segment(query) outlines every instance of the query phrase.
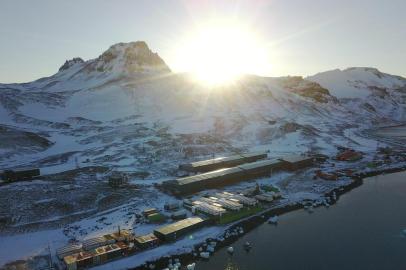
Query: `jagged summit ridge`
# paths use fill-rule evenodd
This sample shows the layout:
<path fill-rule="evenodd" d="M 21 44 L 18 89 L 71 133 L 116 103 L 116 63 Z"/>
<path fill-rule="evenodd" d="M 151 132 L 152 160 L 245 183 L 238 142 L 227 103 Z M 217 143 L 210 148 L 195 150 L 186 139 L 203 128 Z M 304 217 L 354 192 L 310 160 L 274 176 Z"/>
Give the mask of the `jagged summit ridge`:
<path fill-rule="evenodd" d="M 401 77 L 384 73 L 375 68 L 367 67 L 352 67 L 342 70 L 336 69 L 315 74 L 305 79 L 319 83 L 322 87 L 326 88 L 335 96 L 339 98 L 360 98 L 362 99 L 374 93 L 376 89 L 381 89 L 387 91 L 395 91 L 406 86 L 406 79 Z"/>
<path fill-rule="evenodd" d="M 157 53 L 152 52 L 144 41 L 136 41 L 138 42 L 123 43 L 119 43 L 112 46 L 100 56 L 99 56 L 95 62 L 97 71 L 113 70 L 115 68 L 121 68 L 129 73 L 136 72 L 148 71 L 153 70 L 165 71 L 170 72 L 170 69 Z"/>
<path fill-rule="evenodd" d="M 59 68 L 59 71 L 63 71 L 68 69 L 77 64 L 83 64 L 85 62 L 82 58 L 78 57 L 76 57 L 70 60 L 66 60 L 64 64 Z"/>
<path fill-rule="evenodd" d="M 158 54 L 151 51 L 146 42 L 142 41 L 135 41 L 137 42 L 121 43 L 114 44 L 97 58 L 86 61 L 78 57 L 68 60 L 60 67 L 59 72 L 64 72 L 71 69 L 73 66 L 81 68 L 87 73 L 111 73 L 111 72 L 123 75 L 140 72 L 170 72 L 170 69 Z"/>

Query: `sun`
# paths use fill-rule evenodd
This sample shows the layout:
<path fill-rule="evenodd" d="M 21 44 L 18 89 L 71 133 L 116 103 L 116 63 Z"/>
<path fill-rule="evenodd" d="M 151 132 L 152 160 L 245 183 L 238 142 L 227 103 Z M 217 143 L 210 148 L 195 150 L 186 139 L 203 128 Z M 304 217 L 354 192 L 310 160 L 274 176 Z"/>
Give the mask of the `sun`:
<path fill-rule="evenodd" d="M 252 74 L 263 75 L 269 71 L 269 66 L 267 52 L 264 44 L 252 30 L 241 26 L 235 23 L 231 24 L 222 24 L 216 23 L 200 27 L 187 37 L 177 49 L 175 60 L 178 69 L 191 73 L 195 79 L 206 85 L 215 86 L 230 83 L 236 80 L 243 74 Z"/>

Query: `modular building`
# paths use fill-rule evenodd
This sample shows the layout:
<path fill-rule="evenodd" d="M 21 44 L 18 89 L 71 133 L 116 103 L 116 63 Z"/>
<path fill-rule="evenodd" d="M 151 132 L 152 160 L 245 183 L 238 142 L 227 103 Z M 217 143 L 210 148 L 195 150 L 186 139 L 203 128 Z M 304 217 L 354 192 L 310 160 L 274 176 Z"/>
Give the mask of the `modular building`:
<path fill-rule="evenodd" d="M 282 169 L 286 166 L 286 162 L 276 159 L 271 160 L 265 160 L 244 164 L 236 167 L 221 169 L 214 171 L 181 178 L 163 182 L 162 187 L 176 194 L 189 194 L 209 188 L 216 188 L 245 180 L 268 175 L 275 171 Z"/>
<path fill-rule="evenodd" d="M 93 253 L 93 265 L 103 264 L 104 263 L 108 261 L 122 256 L 125 251 L 126 251 L 128 247 L 124 243 L 120 242 L 117 243 L 104 246 L 96 248 Z"/>
<path fill-rule="evenodd" d="M 115 243 L 117 241 L 110 235 L 105 235 L 103 236 L 97 237 L 88 239 L 84 241 L 83 242 L 83 249 L 88 251 L 106 245 Z"/>
<path fill-rule="evenodd" d="M 273 195 L 263 194 L 257 194 L 259 195 L 255 195 L 255 198 L 260 201 L 267 202 L 272 202 L 274 199 Z"/>
<path fill-rule="evenodd" d="M 179 209 L 180 205 L 180 203 L 178 202 L 167 202 L 166 204 L 165 202 L 164 209 L 170 211 Z"/>
<path fill-rule="evenodd" d="M 205 202 L 209 204 L 213 204 L 216 206 L 222 207 L 222 208 L 233 211 L 237 211 L 243 208 L 243 205 L 239 203 L 228 200 L 225 198 L 221 198 L 211 197 L 207 198 L 203 197 L 198 200 Z"/>
<path fill-rule="evenodd" d="M 242 204 L 246 206 L 253 206 L 257 205 L 258 201 L 255 199 L 246 197 L 246 196 L 238 194 L 235 194 L 227 192 L 224 192 L 220 193 L 216 193 L 215 196 L 219 198 L 225 198 L 231 201 L 237 202 Z"/>
<path fill-rule="evenodd" d="M 77 270 L 77 263 L 76 256 L 72 255 L 67 255 L 69 256 L 65 256 L 63 259 L 66 266 L 67 270 Z"/>
<path fill-rule="evenodd" d="M 240 203 L 235 201 L 230 200 L 226 198 L 224 198 L 210 197 L 210 199 L 214 200 L 225 208 L 229 210 L 236 211 L 238 211 L 242 209 L 243 208 L 243 204 Z"/>
<path fill-rule="evenodd" d="M 151 208 L 143 210 L 143 216 L 146 217 L 147 217 L 152 214 L 158 213 L 158 210 L 155 208 Z"/>
<path fill-rule="evenodd" d="M 120 231 L 110 234 L 110 235 L 116 242 L 120 242 L 124 241 L 127 242 L 131 241 L 133 236 L 131 232 L 129 230 L 123 229 L 118 230 Z"/>
<path fill-rule="evenodd" d="M 122 256 L 123 252 L 119 245 L 115 244 L 110 244 L 112 245 L 105 246 L 104 249 L 107 255 L 107 259 L 110 260 L 117 258 L 121 256 Z"/>
<path fill-rule="evenodd" d="M 313 163 L 313 157 L 300 155 L 291 155 L 278 159 L 283 162 L 284 162 L 284 165 L 287 169 L 292 171 L 308 167 L 312 165 Z"/>
<path fill-rule="evenodd" d="M 164 241 L 173 241 L 179 238 L 180 238 L 193 230 L 200 228 L 206 224 L 206 220 L 203 219 L 199 217 L 192 217 L 174 223 L 154 230 L 154 234 L 160 239 Z"/>
<path fill-rule="evenodd" d="M 183 209 L 172 213 L 171 218 L 175 220 L 185 219 L 187 216 L 187 212 Z"/>
<path fill-rule="evenodd" d="M 223 168 L 232 167 L 245 163 L 254 162 L 258 160 L 263 159 L 267 157 L 267 152 L 252 152 L 254 153 L 249 153 L 234 155 L 226 157 L 221 157 L 200 161 L 180 165 L 178 169 L 184 170 L 190 172 L 206 172 L 215 170 Z"/>
<path fill-rule="evenodd" d="M 192 202 L 193 206 L 191 208 L 192 213 L 196 214 L 197 213 L 202 213 L 209 216 L 213 217 L 217 217 L 221 216 L 226 213 L 226 210 L 219 205 L 220 204 L 209 203 L 202 201 L 194 201 Z"/>
<path fill-rule="evenodd" d="M 82 244 L 69 244 L 69 245 L 62 247 L 58 249 L 57 249 L 56 253 L 58 257 L 58 258 L 62 260 L 64 257 L 78 253 L 81 251 L 82 251 Z"/>
<path fill-rule="evenodd" d="M 76 260 L 77 268 L 79 269 L 83 268 L 87 268 L 93 265 L 93 253 L 83 251 L 85 252 L 81 252 L 76 255 Z"/>
<path fill-rule="evenodd" d="M 134 238 L 134 242 L 137 247 L 141 249 L 147 249 L 152 248 L 158 245 L 159 243 L 159 241 L 155 234 L 150 233 L 150 234 L 145 235 L 141 236 L 137 236 Z"/>

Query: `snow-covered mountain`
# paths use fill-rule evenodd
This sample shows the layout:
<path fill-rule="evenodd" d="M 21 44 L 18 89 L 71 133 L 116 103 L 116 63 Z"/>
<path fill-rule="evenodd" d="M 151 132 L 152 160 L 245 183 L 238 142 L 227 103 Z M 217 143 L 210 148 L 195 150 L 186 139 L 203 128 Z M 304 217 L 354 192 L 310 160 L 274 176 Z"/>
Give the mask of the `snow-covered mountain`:
<path fill-rule="evenodd" d="M 308 77 L 305 79 L 318 83 L 329 90 L 331 94 L 341 99 L 341 103 L 349 109 L 362 113 L 366 110 L 376 117 L 386 117 L 390 119 L 401 121 L 405 119 L 405 114 L 404 105 L 406 101 L 406 79 L 401 77 L 383 73 L 374 68 L 362 67 L 354 67 L 343 70 L 338 69 L 319 73 L 313 76 Z"/>
<path fill-rule="evenodd" d="M 160 179 L 172 176 L 178 163 L 214 154 L 269 148 L 274 156 L 289 152 L 304 152 L 312 150 L 322 152 L 334 152 L 337 145 L 351 146 L 365 150 L 371 148 L 371 142 L 356 135 L 362 130 L 380 124 L 388 124 L 406 120 L 406 79 L 382 73 L 375 69 L 367 68 L 351 68 L 343 71 L 337 70 L 317 74 L 308 78 L 294 77 L 269 78 L 254 76 L 245 76 L 232 85 L 215 88 L 208 88 L 192 80 L 188 74 L 174 74 L 161 58 L 150 50 L 144 41 L 115 44 L 97 58 L 87 61 L 77 58 L 66 61 L 56 74 L 33 82 L 20 84 L 0 84 L 0 136 L 15 136 L 14 143 L 0 144 L 0 167 L 11 167 L 31 164 L 41 166 L 45 173 L 89 165 L 106 165 L 148 173 L 147 179 Z"/>

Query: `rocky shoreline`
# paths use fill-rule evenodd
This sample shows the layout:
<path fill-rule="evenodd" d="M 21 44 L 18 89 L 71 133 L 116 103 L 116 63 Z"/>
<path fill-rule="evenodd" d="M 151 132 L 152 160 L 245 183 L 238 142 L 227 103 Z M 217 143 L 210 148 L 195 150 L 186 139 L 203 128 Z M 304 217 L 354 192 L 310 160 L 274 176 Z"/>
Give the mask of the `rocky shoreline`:
<path fill-rule="evenodd" d="M 281 207 L 277 206 L 273 208 L 267 209 L 255 215 L 242 220 L 228 227 L 221 236 L 216 238 L 217 239 L 209 238 L 199 244 L 194 246 L 192 252 L 184 253 L 171 256 L 166 256 L 153 261 L 148 261 L 141 265 L 130 269 L 135 270 L 165 269 L 170 264 L 178 262 L 182 265 L 186 265 L 202 259 L 200 256 L 195 256 L 199 254 L 199 249 L 206 250 L 207 246 L 214 242 L 216 243 L 213 248 L 215 252 L 221 248 L 229 246 L 236 241 L 243 235 L 249 232 L 265 222 L 272 216 L 277 216 L 296 210 L 303 209 L 304 205 L 301 203 L 297 203 L 293 205 L 285 205 Z M 354 180 L 348 185 L 336 188 L 325 194 L 325 198 L 329 198 L 329 204 L 335 204 L 338 200 L 340 196 L 362 185 L 363 183 L 363 179 L 379 175 L 400 172 L 406 170 L 406 164 L 405 166 L 377 170 L 355 174 L 352 178 Z M 227 233 L 229 237 L 224 237 Z M 217 240 L 221 237 L 221 241 Z"/>

